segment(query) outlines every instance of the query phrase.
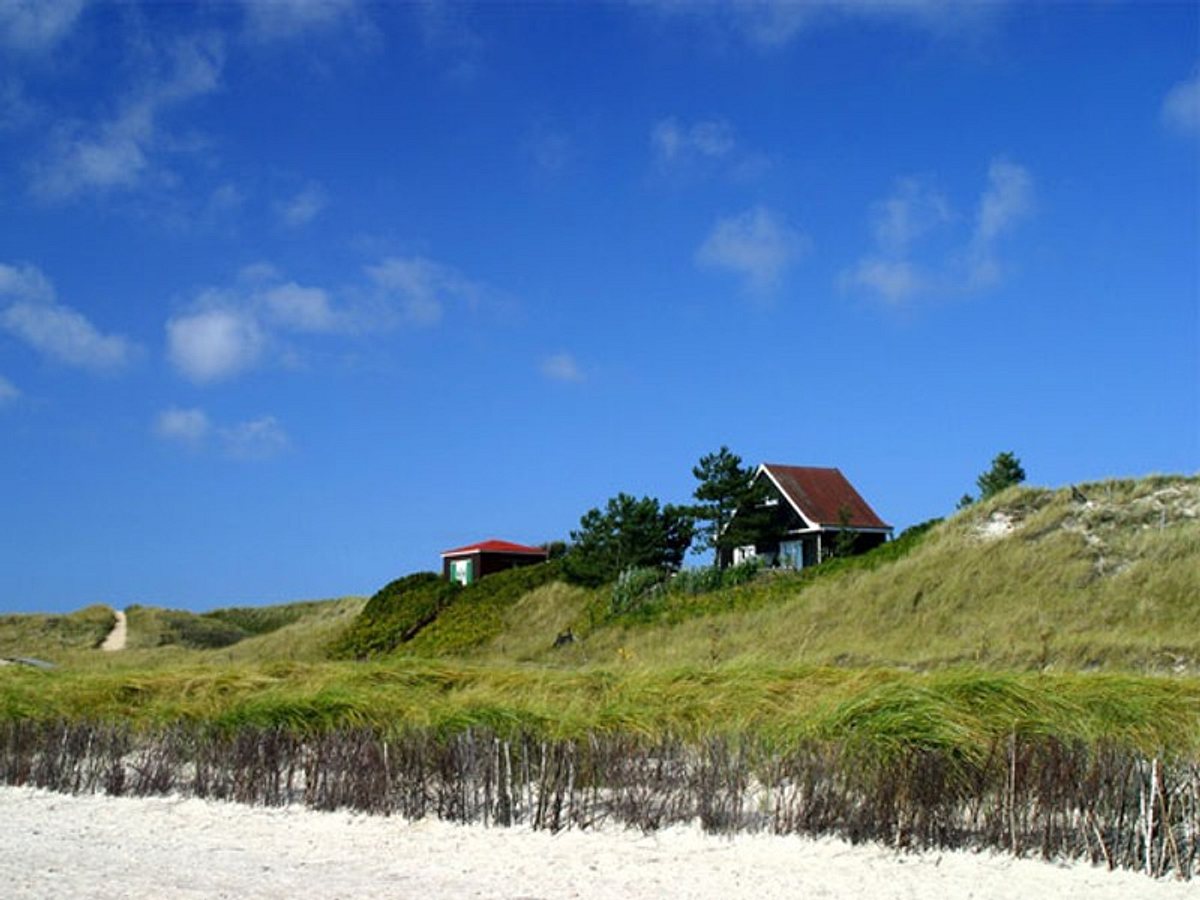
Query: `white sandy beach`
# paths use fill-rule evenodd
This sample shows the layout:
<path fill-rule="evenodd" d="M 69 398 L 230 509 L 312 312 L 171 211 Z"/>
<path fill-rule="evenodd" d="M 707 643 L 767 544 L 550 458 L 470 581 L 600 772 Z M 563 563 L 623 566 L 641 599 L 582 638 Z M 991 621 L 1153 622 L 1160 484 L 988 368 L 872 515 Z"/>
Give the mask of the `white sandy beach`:
<path fill-rule="evenodd" d="M 312 811 L 297 807 L 267 809 L 181 798 L 134 799 L 63 795 L 33 789 L 0 787 L 0 894 L 7 898 L 291 897 L 690 898 L 1013 898 L 1195 898 L 1198 886 L 1076 864 L 1060 865 L 993 854 L 960 852 L 920 855 L 898 854 L 877 846 L 852 846 L 841 841 L 750 835 L 731 839 L 706 836 L 697 829 L 672 829 L 652 835 L 616 830 L 550 833 Z"/>

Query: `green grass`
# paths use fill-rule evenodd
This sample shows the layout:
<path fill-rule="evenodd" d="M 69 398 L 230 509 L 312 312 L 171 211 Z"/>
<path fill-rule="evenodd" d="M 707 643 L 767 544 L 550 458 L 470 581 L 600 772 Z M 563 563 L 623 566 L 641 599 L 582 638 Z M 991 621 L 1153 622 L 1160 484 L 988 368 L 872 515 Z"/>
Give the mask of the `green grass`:
<path fill-rule="evenodd" d="M 131 650 L 111 655 L 91 650 L 111 625 L 111 611 L 94 607 L 68 617 L 8 617 L 0 621 L 0 643 L 34 656 L 61 646 L 62 667 L 52 672 L 0 669 L 0 718 L 122 719 L 151 730 L 181 720 L 227 730 L 249 725 L 307 732 L 365 725 L 385 731 L 415 728 L 447 733 L 472 727 L 574 739 L 590 733 L 694 739 L 743 735 L 786 748 L 814 739 L 862 745 L 878 758 L 915 749 L 985 754 L 1006 736 L 1047 736 L 1087 744 L 1114 743 L 1148 753 L 1192 755 L 1200 748 L 1200 478 L 1153 478 L 1082 485 L 1088 504 L 1073 501 L 1069 490 L 1013 489 L 874 552 L 797 573 L 763 575 L 751 583 L 710 593 L 665 592 L 660 602 L 633 615 L 612 616 L 609 590 L 567 586 L 553 563 L 504 572 L 462 589 L 428 574 L 397 580 L 372 598 L 222 610 L 200 616 L 141 607 L 129 610 Z M 983 532 L 1003 516 L 1015 523 L 1010 534 L 988 538 Z M 555 649 L 554 638 L 569 629 L 578 642 Z M 330 647 L 350 661 L 328 661 Z"/>
<path fill-rule="evenodd" d="M 92 650 L 100 645 L 116 621 L 113 611 L 107 606 L 94 605 L 66 615 L 38 614 L 8 615 L 0 616 L 0 657 L 31 657 L 57 661 L 73 651 Z"/>
<path fill-rule="evenodd" d="M 693 597 L 668 596 L 651 614 L 610 620 L 591 630 L 587 640 L 544 661 L 603 664 L 627 659 L 650 665 L 693 665 L 735 660 L 846 666 L 882 665 L 927 668 L 968 665 L 998 669 L 1200 671 L 1200 488 L 1200 478 L 1158 478 L 1081 486 L 1092 502 L 1087 508 L 1072 501 L 1069 490 L 1013 489 L 915 536 L 906 548 L 899 540 L 881 552 L 793 574 L 767 576 L 741 588 Z M 981 528 L 998 512 L 1013 516 L 1018 525 L 1008 537 L 981 538 Z"/>
<path fill-rule="evenodd" d="M 667 736 L 696 740 L 715 735 L 754 737 L 785 750 L 813 739 L 846 741 L 884 754 L 915 749 L 952 749 L 966 755 L 984 753 L 1005 737 L 1053 736 L 1065 742 L 1109 743 L 1149 753 L 1193 755 L 1200 751 L 1200 680 L 1123 675 L 1049 675 L 950 670 L 933 673 L 732 665 L 707 668 L 554 671 L 541 667 L 451 664 L 433 660 L 409 659 L 367 664 L 284 664 L 79 673 L 5 670 L 0 673 L 0 718 L 87 719 L 130 722 L 148 730 L 181 721 L 223 729 L 280 727 L 301 733 L 367 726 L 389 733 L 422 728 L 448 733 L 472 727 L 555 738 L 581 738 L 589 734 L 630 734 L 654 741 Z"/>

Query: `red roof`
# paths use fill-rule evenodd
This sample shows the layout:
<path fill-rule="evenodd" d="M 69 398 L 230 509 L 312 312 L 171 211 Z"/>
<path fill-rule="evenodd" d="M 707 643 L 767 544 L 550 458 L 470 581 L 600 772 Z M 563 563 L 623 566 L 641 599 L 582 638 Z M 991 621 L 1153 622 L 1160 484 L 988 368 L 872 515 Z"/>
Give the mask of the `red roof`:
<path fill-rule="evenodd" d="M 547 551 L 541 548 L 528 546 L 493 538 L 470 545 L 445 551 L 441 554 L 443 557 L 450 556 L 466 555 L 476 553 L 494 553 L 548 556 Z"/>
<path fill-rule="evenodd" d="M 849 510 L 849 526 L 857 528 L 888 529 L 892 528 L 879 517 L 837 468 L 787 466 L 774 464 L 763 464 L 763 468 L 783 492 L 786 498 L 797 511 L 817 525 L 837 527 L 842 524 L 842 508 Z"/>

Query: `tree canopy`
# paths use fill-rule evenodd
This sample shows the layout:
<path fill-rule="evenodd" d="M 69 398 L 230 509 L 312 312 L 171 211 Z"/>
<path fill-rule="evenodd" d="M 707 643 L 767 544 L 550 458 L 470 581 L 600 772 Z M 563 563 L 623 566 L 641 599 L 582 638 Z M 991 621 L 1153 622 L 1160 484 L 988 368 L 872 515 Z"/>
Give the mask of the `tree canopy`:
<path fill-rule="evenodd" d="M 564 558 L 564 571 L 571 580 L 588 585 L 599 585 L 615 580 L 620 573 L 631 568 L 651 567 L 669 570 L 678 570 L 693 539 L 694 524 L 690 509 L 668 504 L 660 508 L 658 499 L 647 496 L 638 499 L 623 492 L 607 501 L 605 509 L 593 508 L 581 517 L 579 529 L 571 532 L 572 545 Z"/>
<path fill-rule="evenodd" d="M 1018 458 L 1011 451 L 1002 451 L 994 458 L 990 468 L 978 476 L 976 483 L 980 493 L 979 499 L 984 500 L 1011 486 L 1021 483 L 1025 480 L 1026 474 Z M 974 498 L 965 493 L 958 505 L 960 509 L 974 502 Z"/>
<path fill-rule="evenodd" d="M 730 556 L 733 548 L 778 540 L 787 528 L 778 506 L 766 503 L 772 490 L 765 479 L 755 480 L 756 469 L 743 465 L 740 457 L 723 445 L 718 451 L 702 457 L 692 471 L 699 483 L 693 494 L 699 503 L 692 508 L 695 518 L 701 522 L 698 532 L 702 540 L 701 548 L 714 550 L 714 564 L 721 567 Z"/>

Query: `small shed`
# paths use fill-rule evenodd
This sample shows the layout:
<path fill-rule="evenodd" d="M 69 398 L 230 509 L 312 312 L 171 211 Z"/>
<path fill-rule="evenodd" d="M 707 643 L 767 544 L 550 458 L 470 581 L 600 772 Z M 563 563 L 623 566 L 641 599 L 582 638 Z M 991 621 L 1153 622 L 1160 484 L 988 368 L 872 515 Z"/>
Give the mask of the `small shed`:
<path fill-rule="evenodd" d="M 544 549 L 492 538 L 474 544 L 445 551 L 441 554 L 443 563 L 443 578 L 467 585 L 491 574 L 517 567 L 537 564 L 547 560 L 549 552 Z"/>

